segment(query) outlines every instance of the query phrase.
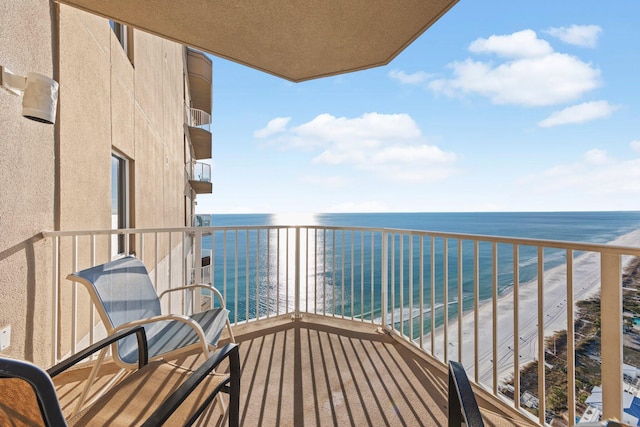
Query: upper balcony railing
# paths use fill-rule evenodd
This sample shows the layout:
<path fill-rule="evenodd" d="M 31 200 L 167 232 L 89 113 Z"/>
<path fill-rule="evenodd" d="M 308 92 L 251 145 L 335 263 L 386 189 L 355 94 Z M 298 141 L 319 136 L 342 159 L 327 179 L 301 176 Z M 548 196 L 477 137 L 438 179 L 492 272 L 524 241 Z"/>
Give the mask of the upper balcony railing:
<path fill-rule="evenodd" d="M 211 182 L 211 165 L 203 162 L 192 161 L 194 162 L 190 162 L 190 172 L 189 179 L 193 181 L 206 182 Z"/>
<path fill-rule="evenodd" d="M 190 167 L 189 174 L 189 182 L 194 191 L 198 194 L 208 194 L 212 193 L 211 174 L 211 165 L 201 162 L 193 161 L 189 163 Z"/>
<path fill-rule="evenodd" d="M 202 110 L 190 107 L 185 104 L 185 123 L 187 126 L 189 139 L 193 148 L 193 155 L 194 159 L 204 159 L 211 158 L 212 154 L 212 145 L 211 147 L 212 136 L 210 130 L 211 117 L 210 114 Z"/>
<path fill-rule="evenodd" d="M 213 283 L 223 293 L 233 325 L 284 315 L 299 318 L 309 313 L 370 323 L 391 333 L 445 364 L 452 359 L 464 365 L 471 379 L 500 400 L 509 402 L 515 410 L 538 406 L 530 416 L 544 426 L 552 405 L 566 405 L 566 416 L 571 425 L 583 403 L 581 387 L 587 380 L 603 383 L 603 417 L 622 419 L 623 397 L 623 266 L 634 257 L 640 257 L 640 248 L 619 246 L 393 229 L 304 226 L 259 226 L 251 227 L 202 227 L 167 229 L 140 229 L 43 233 L 53 240 L 54 292 L 52 328 L 55 360 L 82 343 L 94 342 L 99 333 L 80 326 L 97 324 L 89 301 L 80 297 L 75 285 L 63 279 L 68 273 L 108 261 L 112 234 L 125 234 L 125 253 L 135 253 L 146 265 L 159 291 L 199 280 Z M 579 301 L 599 296 L 601 311 L 597 329 L 587 337 L 575 330 Z M 186 313 L 193 311 L 207 295 L 187 294 L 167 303 Z M 547 344 L 558 331 L 565 330 L 564 349 L 549 348 Z M 585 359 L 602 361 L 600 371 L 584 373 Z M 518 373 L 532 362 L 533 379 Z M 58 290 L 70 288 L 63 296 Z"/>
<path fill-rule="evenodd" d="M 198 127 L 206 130 L 210 132 L 211 115 L 205 111 L 196 108 L 192 108 L 186 105 L 185 106 L 185 122 L 188 126 L 193 127 Z"/>

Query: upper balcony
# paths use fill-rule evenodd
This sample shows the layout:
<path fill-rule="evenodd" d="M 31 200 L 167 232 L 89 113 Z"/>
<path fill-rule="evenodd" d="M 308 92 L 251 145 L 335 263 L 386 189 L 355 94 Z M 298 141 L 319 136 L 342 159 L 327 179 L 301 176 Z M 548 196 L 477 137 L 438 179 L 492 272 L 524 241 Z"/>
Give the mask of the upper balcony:
<path fill-rule="evenodd" d="M 571 425 L 586 411 L 585 384 L 602 384 L 601 412 L 606 419 L 623 419 L 624 391 L 631 387 L 623 361 L 627 339 L 622 302 L 637 296 L 628 294 L 634 286 L 622 268 L 634 257 L 640 257 L 640 248 L 634 247 L 392 229 L 313 226 L 257 226 L 249 227 L 203 227 L 143 230 L 139 229 L 44 233 L 54 239 L 53 255 L 60 266 L 51 289 L 65 290 L 65 274 L 83 268 L 74 254 L 94 254 L 89 263 L 106 262 L 96 256 L 114 233 L 126 235 L 125 253 L 134 253 L 145 262 L 159 290 L 199 280 L 213 283 L 223 294 L 243 360 L 241 413 L 245 425 L 298 425 L 302 419 L 336 424 L 439 425 L 446 424 L 446 364 L 453 359 L 465 365 L 487 425 Z M 83 305 L 77 295 L 74 310 L 56 310 L 52 323 L 54 361 L 72 344 L 92 341 L 100 334 L 80 331 L 79 320 L 92 315 L 91 307 Z M 210 296 L 196 292 L 183 295 L 183 302 L 173 301 L 173 308 L 193 312 Z M 597 296 L 599 303 L 588 308 L 592 321 L 579 314 L 580 301 Z M 204 253 L 211 253 L 209 266 L 202 262 Z M 525 253 L 535 261 L 521 262 Z M 54 308 L 65 304 L 53 300 Z"/>
<path fill-rule="evenodd" d="M 211 172 L 211 166 L 206 163 L 193 161 L 189 164 L 190 168 L 189 175 L 189 182 L 194 191 L 198 194 L 208 194 L 212 193 Z"/>
<path fill-rule="evenodd" d="M 212 136 L 210 131 L 211 115 L 205 111 L 198 109 L 189 107 L 185 105 L 185 130 L 188 136 L 194 151 L 194 158 L 197 160 L 208 159 L 212 157 Z"/>
<path fill-rule="evenodd" d="M 191 102 L 192 107 L 203 111 L 211 115 L 212 109 L 212 61 L 204 53 L 188 48 L 187 49 L 187 68 Z"/>

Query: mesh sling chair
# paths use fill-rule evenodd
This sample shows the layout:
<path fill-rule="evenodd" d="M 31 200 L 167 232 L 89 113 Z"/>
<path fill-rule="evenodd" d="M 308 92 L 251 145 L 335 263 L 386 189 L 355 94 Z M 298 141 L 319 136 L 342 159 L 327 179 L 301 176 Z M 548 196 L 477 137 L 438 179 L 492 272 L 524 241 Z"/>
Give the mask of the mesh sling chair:
<path fill-rule="evenodd" d="M 148 356 L 151 361 L 163 358 L 171 358 L 200 348 L 206 358 L 216 347 L 226 325 L 231 343 L 235 341 L 228 318 L 229 312 L 219 291 L 209 284 L 198 284 L 171 288 L 158 295 L 152 283 L 145 265 L 138 259 L 132 256 L 128 256 L 70 274 L 66 279 L 84 285 L 88 291 L 93 302 L 109 335 L 126 328 L 141 325 L 145 328 L 148 345 Z M 206 287 L 211 293 L 212 306 L 216 296 L 221 306 L 187 316 L 179 314 L 162 314 L 160 299 L 171 292 L 190 290 Z M 123 369 L 119 375 L 123 374 L 125 369 L 131 369 L 137 367 L 137 343 L 134 336 L 129 336 L 114 344 L 113 353 L 115 362 Z M 103 356 L 102 353 L 77 404 L 76 412 L 83 405 Z"/>
<path fill-rule="evenodd" d="M 189 371 L 170 363 L 162 361 L 149 362 L 144 328 L 139 326 L 115 333 L 65 360 L 46 371 L 28 362 L 0 357 L 0 425 L 91 426 L 126 426 L 193 425 L 221 391 L 230 394 L 227 416 L 230 426 L 237 426 L 239 421 L 240 364 L 237 344 L 228 344 L 208 358 L 194 371 Z M 52 379 L 92 354 L 107 347 L 121 339 L 134 338 L 140 345 L 137 352 L 139 359 L 138 369 L 113 386 L 92 405 L 72 417 L 65 419 Z M 213 373 L 218 364 L 229 358 L 229 374 Z"/>
<path fill-rule="evenodd" d="M 201 347 L 205 355 L 216 347 L 226 325 L 231 342 L 235 341 L 228 318 L 229 312 L 219 291 L 210 285 L 200 284 L 177 287 L 157 294 L 144 264 L 138 259 L 132 255 L 67 275 L 67 279 L 85 285 L 108 333 L 143 324 L 147 336 L 150 360 L 172 357 Z M 188 290 L 197 288 L 206 288 L 211 292 L 212 306 L 215 295 L 220 302 L 220 307 L 211 309 L 188 316 L 177 314 L 162 314 L 160 300 L 165 295 L 171 292 Z M 137 358 L 136 351 L 137 345 L 133 336 L 118 342 L 115 361 L 124 368 L 134 368 Z"/>

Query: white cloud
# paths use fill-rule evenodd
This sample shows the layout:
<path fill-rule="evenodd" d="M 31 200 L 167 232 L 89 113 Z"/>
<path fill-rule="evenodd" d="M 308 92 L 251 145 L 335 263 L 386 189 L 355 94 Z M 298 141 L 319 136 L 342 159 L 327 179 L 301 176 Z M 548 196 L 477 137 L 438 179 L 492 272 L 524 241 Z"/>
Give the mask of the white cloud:
<path fill-rule="evenodd" d="M 427 73 L 422 71 L 418 71 L 410 74 L 404 73 L 406 72 L 399 70 L 395 69 L 390 71 L 388 75 L 393 79 L 400 81 L 403 84 L 419 84 L 423 83 L 429 79 L 431 75 Z"/>
<path fill-rule="evenodd" d="M 632 150 L 638 153 L 640 153 L 640 140 L 635 140 L 630 143 L 630 148 L 631 146 Z"/>
<path fill-rule="evenodd" d="M 488 39 L 478 39 L 470 45 L 470 50 L 475 53 L 493 52 L 509 59 L 501 63 L 485 62 L 469 59 L 452 63 L 448 65 L 453 71 L 453 77 L 433 80 L 427 86 L 435 92 L 450 96 L 459 96 L 475 94 L 489 98 L 495 104 L 505 104 L 527 106 L 541 106 L 554 105 L 574 101 L 600 85 L 600 71 L 577 57 L 562 53 L 554 52 L 546 42 L 537 38 L 532 29 L 504 36 L 493 36 Z"/>
<path fill-rule="evenodd" d="M 366 113 L 357 118 L 335 117 L 327 113 L 318 115 L 312 120 L 293 129 L 293 132 L 301 137 L 319 139 L 327 141 L 359 140 L 363 141 L 396 138 L 406 139 L 419 137 L 421 132 L 414 120 L 408 114 L 383 114 L 375 113 Z"/>
<path fill-rule="evenodd" d="M 610 117 L 611 115 L 618 107 L 610 104 L 606 101 L 592 101 L 569 107 L 553 113 L 548 117 L 538 123 L 539 127 L 551 127 L 561 125 L 583 123 L 602 118 Z"/>
<path fill-rule="evenodd" d="M 279 117 L 273 119 L 269 121 L 266 127 L 255 131 L 253 134 L 255 138 L 266 138 L 278 133 L 284 132 L 288 123 L 290 122 L 291 118 L 289 117 Z"/>
<path fill-rule="evenodd" d="M 583 47 L 588 47 L 592 48 L 596 46 L 598 38 L 602 30 L 598 25 L 573 25 L 569 27 L 557 27 L 551 28 L 545 32 L 561 40 L 566 43 Z"/>
<path fill-rule="evenodd" d="M 538 38 L 536 33 L 532 30 L 528 29 L 508 35 L 493 35 L 486 39 L 481 38 L 476 40 L 470 44 L 469 50 L 474 53 L 494 53 L 503 57 L 514 58 L 537 57 L 552 54 L 553 50 L 549 43 Z"/>
<path fill-rule="evenodd" d="M 444 179 L 457 173 L 455 165 L 457 158 L 455 153 L 442 151 L 439 147 L 427 144 L 415 121 L 408 114 L 393 114 L 367 113 L 355 118 L 337 117 L 327 114 L 321 114 L 308 122 L 290 129 L 277 141 L 286 148 L 302 148 L 317 151 L 312 163 L 346 166 L 357 170 L 371 172 L 386 179 L 409 182 L 431 182 Z"/>
<path fill-rule="evenodd" d="M 613 159 L 609 158 L 608 154 L 605 150 L 597 149 L 592 149 L 588 151 L 583 155 L 583 159 L 587 164 L 594 165 L 604 165 L 613 161 Z"/>
<path fill-rule="evenodd" d="M 636 198 L 640 193 L 640 158 L 620 160 L 609 156 L 605 150 L 597 149 L 592 149 L 583 154 L 582 158 L 573 163 L 558 165 L 539 173 L 530 175 L 517 182 L 524 187 L 521 192 L 529 192 L 539 194 L 563 196 L 561 195 L 572 194 L 577 207 L 581 204 L 581 199 L 587 198 L 591 201 L 590 206 L 598 205 L 594 200 L 604 200 L 608 197 L 618 195 L 625 195 L 630 198 Z"/>

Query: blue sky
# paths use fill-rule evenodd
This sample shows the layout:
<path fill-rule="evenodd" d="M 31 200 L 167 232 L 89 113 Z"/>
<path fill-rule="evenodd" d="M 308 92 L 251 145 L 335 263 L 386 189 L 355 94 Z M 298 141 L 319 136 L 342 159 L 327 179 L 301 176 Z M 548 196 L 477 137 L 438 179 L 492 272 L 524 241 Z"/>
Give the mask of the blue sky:
<path fill-rule="evenodd" d="M 214 56 L 212 194 L 197 196 L 197 213 L 432 212 L 640 210 L 640 0 L 486 1 L 462 0 L 387 66 L 296 84 Z"/>

